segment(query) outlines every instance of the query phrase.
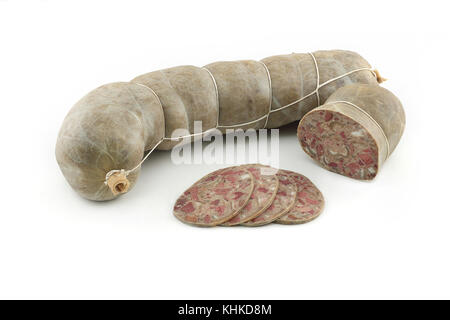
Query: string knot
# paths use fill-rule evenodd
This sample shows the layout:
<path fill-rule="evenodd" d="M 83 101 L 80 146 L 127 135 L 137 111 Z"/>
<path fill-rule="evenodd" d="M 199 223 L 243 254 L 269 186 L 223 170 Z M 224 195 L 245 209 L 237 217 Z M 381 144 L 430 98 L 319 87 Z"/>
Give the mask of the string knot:
<path fill-rule="evenodd" d="M 107 173 L 105 177 L 105 185 L 107 185 L 115 196 L 127 192 L 130 186 L 130 184 L 127 178 L 128 172 L 123 169 L 119 170 L 112 170 Z"/>
<path fill-rule="evenodd" d="M 388 80 L 388 79 L 382 77 L 377 69 L 374 69 L 373 72 L 375 76 L 378 83 L 380 84 Z"/>

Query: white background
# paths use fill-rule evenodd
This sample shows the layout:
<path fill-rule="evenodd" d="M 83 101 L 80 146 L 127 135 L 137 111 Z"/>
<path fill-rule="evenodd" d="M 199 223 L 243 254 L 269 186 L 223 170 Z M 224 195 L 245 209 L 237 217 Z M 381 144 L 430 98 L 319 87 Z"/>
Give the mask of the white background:
<path fill-rule="evenodd" d="M 178 1 L 37 1 L 29 2 L 0 0 L 0 93 L 1 121 L 0 298 L 254 298 L 450 298 L 450 211 L 448 207 L 449 155 L 449 21 L 444 1 L 257 1 Z M 281 167 L 297 171 L 309 177 L 322 191 L 327 201 L 323 215 L 311 223 L 295 226 L 272 225 L 260 228 L 194 228 L 181 223 L 172 216 L 171 209 L 178 195 L 193 182 L 216 167 L 172 165 L 169 152 L 154 153 L 145 164 L 136 188 L 116 201 L 99 203 L 83 200 L 67 184 L 55 161 L 54 150 L 57 133 L 64 117 L 72 105 L 87 92 L 108 82 L 129 80 L 142 73 L 183 64 L 204 65 L 217 60 L 260 59 L 270 55 L 338 48 L 357 51 L 390 80 L 384 85 L 402 100 L 407 116 L 406 131 L 398 147 L 373 182 L 359 182 L 321 169 L 300 149 L 293 126 L 281 129 Z"/>

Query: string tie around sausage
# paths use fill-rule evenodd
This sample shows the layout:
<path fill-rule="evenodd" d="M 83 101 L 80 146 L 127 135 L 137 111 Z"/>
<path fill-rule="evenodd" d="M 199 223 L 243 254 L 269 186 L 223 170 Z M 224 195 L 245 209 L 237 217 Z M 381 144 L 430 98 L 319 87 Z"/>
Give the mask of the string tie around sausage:
<path fill-rule="evenodd" d="M 317 100 L 317 106 L 320 106 L 320 97 L 319 90 L 323 87 L 333 82 L 355 73 L 362 71 L 370 71 L 377 80 L 380 83 L 386 80 L 380 76 L 379 72 L 375 69 L 365 67 L 352 70 L 334 78 L 328 80 L 320 84 L 320 74 L 317 60 L 313 53 L 309 53 L 314 63 L 317 81 L 316 82 L 316 88 L 310 93 L 277 109 L 272 109 L 272 83 L 270 73 L 268 67 L 261 61 L 259 61 L 263 66 L 267 72 L 270 96 L 268 112 L 260 118 L 248 122 L 231 125 L 219 125 L 219 113 L 220 109 L 219 100 L 219 93 L 217 83 L 212 73 L 205 67 L 201 68 L 208 72 L 212 80 L 216 94 L 216 99 L 218 110 L 217 115 L 216 126 L 202 132 L 176 137 L 164 137 L 157 142 L 147 153 L 143 158 L 136 166 L 129 170 L 121 169 L 115 169 L 110 171 L 106 174 L 104 183 L 107 185 L 108 180 L 114 173 L 120 173 L 126 177 L 131 173 L 139 168 L 146 160 L 153 151 L 164 141 L 179 141 L 183 139 L 207 134 L 217 129 L 222 128 L 224 129 L 229 128 L 241 127 L 265 120 L 264 130 L 267 126 L 270 114 L 281 111 L 297 104 L 310 97 L 315 95 Z M 389 153 L 389 143 L 384 132 L 376 121 L 362 109 L 355 105 L 354 106 L 369 116 L 380 129 L 386 139 Z M 160 99 L 154 90 L 148 86 L 142 84 L 136 83 L 149 89 L 154 94 L 162 109 L 163 107 Z M 354 105 L 348 102 L 344 102 L 352 105 Z"/>

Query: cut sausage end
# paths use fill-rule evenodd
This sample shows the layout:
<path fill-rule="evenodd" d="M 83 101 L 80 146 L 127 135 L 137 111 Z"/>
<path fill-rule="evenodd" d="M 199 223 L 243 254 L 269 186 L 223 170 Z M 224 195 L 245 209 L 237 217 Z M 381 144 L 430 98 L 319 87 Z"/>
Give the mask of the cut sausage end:
<path fill-rule="evenodd" d="M 301 121 L 298 128 L 298 137 L 301 145 L 305 152 L 327 170 L 356 179 L 365 180 L 372 180 L 377 174 L 380 163 L 379 164 L 378 146 L 375 140 L 365 127 L 353 119 L 339 112 L 321 109 L 308 113 Z"/>

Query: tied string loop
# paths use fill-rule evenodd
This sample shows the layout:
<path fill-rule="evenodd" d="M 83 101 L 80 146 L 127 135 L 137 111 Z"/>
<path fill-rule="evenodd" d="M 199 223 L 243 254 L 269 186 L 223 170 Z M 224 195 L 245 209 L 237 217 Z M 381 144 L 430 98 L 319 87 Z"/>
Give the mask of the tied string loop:
<path fill-rule="evenodd" d="M 217 117 L 216 126 L 199 133 L 190 134 L 188 135 L 170 138 L 168 137 L 164 137 L 157 142 L 153 147 L 134 168 L 127 170 L 122 169 L 118 170 L 111 170 L 106 174 L 104 183 L 107 184 L 108 179 L 115 173 L 121 173 L 127 176 L 132 172 L 138 169 L 154 150 L 164 141 L 178 141 L 182 139 L 206 134 L 220 128 L 230 128 L 241 127 L 260 122 L 260 121 L 265 120 L 263 128 L 267 127 L 270 114 L 284 110 L 299 103 L 313 95 L 316 95 L 317 99 L 317 106 L 320 106 L 320 100 L 319 89 L 335 81 L 355 73 L 362 71 L 370 71 L 376 79 L 380 82 L 378 79 L 385 80 L 380 77 L 377 70 L 370 68 L 358 68 L 326 81 L 320 84 L 320 74 L 318 64 L 316 58 L 313 53 L 308 53 L 312 58 L 315 68 L 317 81 L 315 90 L 305 96 L 276 109 L 272 109 L 272 83 L 270 73 L 268 68 L 262 61 L 258 61 L 262 64 L 266 71 L 268 79 L 270 96 L 268 112 L 260 118 L 250 121 L 233 125 L 219 125 L 220 106 L 219 93 L 217 83 L 212 73 L 206 68 L 201 68 L 208 72 L 213 82 L 216 94 L 217 112 Z M 155 91 L 149 87 L 142 84 L 139 84 L 149 89 L 156 96 L 161 108 L 163 108 L 161 101 Z"/>

